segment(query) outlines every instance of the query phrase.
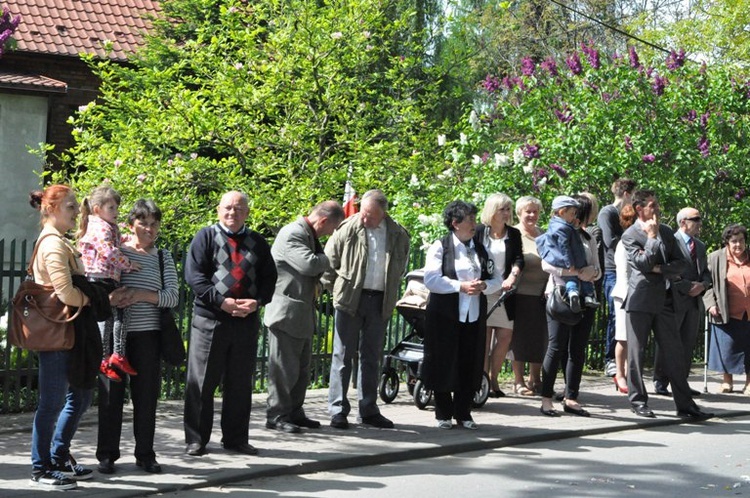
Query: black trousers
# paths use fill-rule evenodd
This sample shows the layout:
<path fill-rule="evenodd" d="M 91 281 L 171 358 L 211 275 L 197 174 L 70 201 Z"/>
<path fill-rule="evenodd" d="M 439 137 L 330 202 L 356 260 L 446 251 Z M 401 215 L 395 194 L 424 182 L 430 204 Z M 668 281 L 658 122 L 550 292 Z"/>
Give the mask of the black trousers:
<path fill-rule="evenodd" d="M 456 329 L 459 339 L 456 353 L 456 370 L 458 378 L 453 391 L 435 391 L 435 416 L 437 420 L 448 420 L 455 418 L 458 422 L 473 420 L 471 414 L 472 403 L 475 391 L 474 371 L 476 367 L 475 362 L 477 348 L 483 348 L 484 332 L 479 330 L 479 322 L 471 323 L 458 323 Z"/>
<path fill-rule="evenodd" d="M 576 400 L 578 396 L 582 374 L 585 363 L 585 353 L 595 316 L 595 310 L 587 308 L 580 322 L 573 326 L 563 324 L 555 320 L 547 313 L 548 335 L 549 333 L 548 348 L 542 366 L 542 397 L 551 398 L 554 394 L 554 386 L 561 361 L 565 361 L 565 379 L 566 383 L 565 394 L 565 399 Z"/>
<path fill-rule="evenodd" d="M 192 322 L 187 371 L 184 415 L 185 443 L 206 445 L 210 439 L 213 423 L 215 390 L 221 383 L 223 394 L 221 419 L 222 441 L 226 447 L 248 443 L 248 436 L 259 327 L 258 313 L 254 313 L 245 318 L 231 318 L 221 321 L 194 315 Z"/>
<path fill-rule="evenodd" d="M 115 382 L 99 374 L 98 387 L 99 398 L 98 411 L 98 434 L 96 456 L 98 460 L 109 459 L 113 462 L 120 458 L 120 444 L 123 416 L 123 409 L 126 387 L 129 383 L 133 410 L 133 430 L 135 441 L 135 457 L 139 460 L 153 460 L 156 456 L 153 448 L 155 429 L 157 401 L 160 393 L 161 369 L 158 331 L 140 331 L 128 333 L 127 342 L 128 359 L 139 375 L 134 376 L 123 376 L 123 382 Z"/>

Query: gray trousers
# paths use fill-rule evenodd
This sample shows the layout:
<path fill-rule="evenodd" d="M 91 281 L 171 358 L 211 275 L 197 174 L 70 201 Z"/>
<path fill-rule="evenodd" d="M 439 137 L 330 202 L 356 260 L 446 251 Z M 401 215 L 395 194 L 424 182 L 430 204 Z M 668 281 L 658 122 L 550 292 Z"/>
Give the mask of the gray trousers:
<path fill-rule="evenodd" d="M 311 350 L 312 338 L 296 338 L 279 329 L 269 328 L 268 342 L 269 348 L 268 377 L 267 421 L 283 420 L 293 422 L 302 420 L 306 418 L 303 407 L 307 388 L 310 378 Z"/>
<path fill-rule="evenodd" d="M 675 315 L 677 329 L 683 346 L 684 360 L 686 368 L 686 373 L 689 377 L 690 370 L 692 363 L 693 351 L 699 334 L 700 320 L 702 316 L 703 306 L 696 302 L 694 307 L 692 304 Z M 662 384 L 665 387 L 670 384 L 670 379 L 666 373 L 663 365 L 667 360 L 666 356 L 671 355 L 672 352 L 664 350 L 657 346 L 655 350 L 654 373 L 654 382 Z"/>
<path fill-rule="evenodd" d="M 369 417 L 380 413 L 376 402 L 380 374 L 379 363 L 383 350 L 386 322 L 382 317 L 383 293 L 363 293 L 355 316 L 336 310 L 335 315 L 335 332 L 329 386 L 329 412 L 332 416 L 340 413 L 347 417 L 351 409 L 347 396 L 354 361 L 358 354 L 358 369 L 357 383 L 360 417 Z"/>
<path fill-rule="evenodd" d="M 665 358 L 662 367 L 672 383 L 673 397 L 677 410 L 683 410 L 694 406 L 687 379 L 687 374 L 682 343 L 677 328 L 676 318 L 670 303 L 664 307 L 660 313 L 652 313 L 636 311 L 626 311 L 627 324 L 628 375 L 627 380 L 629 392 L 629 399 L 632 404 L 647 404 L 648 396 L 643 379 L 643 366 L 646 346 L 649 334 L 653 329 L 655 341 L 662 350 L 671 352 Z"/>

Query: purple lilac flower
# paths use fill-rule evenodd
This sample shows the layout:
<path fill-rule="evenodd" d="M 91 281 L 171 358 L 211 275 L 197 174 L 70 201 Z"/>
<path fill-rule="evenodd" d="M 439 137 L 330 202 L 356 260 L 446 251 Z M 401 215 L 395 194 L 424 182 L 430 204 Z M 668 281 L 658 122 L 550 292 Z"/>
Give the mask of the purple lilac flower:
<path fill-rule="evenodd" d="M 721 149 L 723 154 L 727 154 L 729 150 L 729 145 L 727 144 L 723 144 Z"/>
<path fill-rule="evenodd" d="M 697 118 L 697 112 L 694 110 L 690 110 L 686 116 L 685 118 L 689 123 L 693 123 Z"/>
<path fill-rule="evenodd" d="M 710 116 L 710 111 L 707 111 L 707 112 L 701 115 L 700 118 L 700 125 L 703 130 L 705 130 L 706 129 L 708 124 L 708 120 Z"/>
<path fill-rule="evenodd" d="M 683 66 L 685 61 L 685 53 L 683 49 L 680 49 L 678 53 L 672 50 L 666 60 L 666 64 L 667 68 L 673 71 Z"/>
<path fill-rule="evenodd" d="M 633 149 L 633 145 L 632 142 L 631 137 L 626 135 L 624 138 L 625 145 L 625 149 L 629 151 Z"/>
<path fill-rule="evenodd" d="M 554 77 L 558 76 L 558 72 L 557 65 L 555 61 L 552 57 L 548 57 L 545 61 L 541 63 L 541 67 L 547 71 L 550 75 Z"/>
<path fill-rule="evenodd" d="M 740 188 L 735 194 L 734 197 L 737 201 L 741 201 L 746 195 L 746 191 L 744 188 Z"/>
<path fill-rule="evenodd" d="M 527 159 L 538 158 L 540 157 L 539 146 L 534 144 L 524 144 L 522 147 L 523 154 Z"/>
<path fill-rule="evenodd" d="M 707 158 L 710 154 L 710 143 L 706 136 L 704 135 L 699 139 L 698 144 L 698 148 L 701 153 L 702 157 Z"/>
<path fill-rule="evenodd" d="M 488 92 L 493 93 L 500 89 L 501 81 L 497 77 L 493 75 L 487 74 L 487 75 L 481 84 L 484 89 Z"/>
<path fill-rule="evenodd" d="M 707 66 L 705 62 L 703 62 L 699 71 L 699 72 L 701 75 L 705 75 L 707 70 Z"/>
<path fill-rule="evenodd" d="M 569 68 L 574 75 L 579 75 L 583 71 L 580 58 L 577 52 L 575 52 L 565 60 Z"/>
<path fill-rule="evenodd" d="M 653 80 L 652 87 L 653 92 L 658 96 L 661 96 L 664 92 L 665 87 L 668 83 L 668 79 L 662 76 L 656 75 Z"/>
<path fill-rule="evenodd" d="M 602 99 L 605 103 L 609 103 L 612 99 L 613 97 L 610 93 L 606 92 L 602 92 Z"/>
<path fill-rule="evenodd" d="M 557 164 L 553 163 L 548 166 L 562 178 L 564 178 L 568 176 L 568 172 L 561 166 Z"/>
<path fill-rule="evenodd" d="M 645 154 L 647 155 L 643 155 L 642 158 L 643 162 L 649 163 L 653 163 L 654 162 L 656 158 L 655 155 L 651 154 Z"/>
<path fill-rule="evenodd" d="M 630 65 L 633 68 L 640 68 L 641 66 L 638 55 L 634 47 L 630 46 L 628 49 Z"/>
<path fill-rule="evenodd" d="M 535 191 L 539 192 L 543 184 L 547 182 L 548 177 L 548 173 L 544 168 L 540 168 L 535 170 L 532 177 L 533 187 Z"/>
<path fill-rule="evenodd" d="M 567 124 L 573 121 L 573 115 L 571 111 L 566 104 L 561 110 L 555 109 L 554 112 L 555 115 L 560 122 L 564 124 Z"/>
<path fill-rule="evenodd" d="M 729 177 L 729 173 L 727 170 L 723 169 L 719 169 L 716 174 L 715 177 L 715 181 L 717 182 L 721 182 L 727 180 Z"/>
<path fill-rule="evenodd" d="M 523 57 L 521 65 L 521 71 L 524 76 L 532 76 L 536 68 L 536 65 L 533 59 L 529 57 Z"/>
<path fill-rule="evenodd" d="M 483 164 L 487 163 L 487 160 L 488 162 L 490 156 L 489 152 L 484 152 L 481 157 L 481 160 Z"/>
<path fill-rule="evenodd" d="M 599 52 L 591 45 L 587 45 L 584 43 L 582 43 L 581 46 L 582 51 L 585 53 L 590 66 L 595 69 L 600 69 L 600 61 Z"/>

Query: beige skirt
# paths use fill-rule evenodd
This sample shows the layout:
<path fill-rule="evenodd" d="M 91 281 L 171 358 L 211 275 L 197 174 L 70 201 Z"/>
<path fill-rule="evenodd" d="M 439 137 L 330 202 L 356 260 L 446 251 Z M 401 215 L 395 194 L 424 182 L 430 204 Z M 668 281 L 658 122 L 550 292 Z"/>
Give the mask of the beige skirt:
<path fill-rule="evenodd" d="M 508 318 L 505 303 L 503 303 L 495 309 L 491 315 L 487 319 L 486 327 L 502 328 L 513 329 L 513 321 Z M 493 306 L 500 296 L 500 293 L 487 295 L 487 304 L 488 308 Z"/>

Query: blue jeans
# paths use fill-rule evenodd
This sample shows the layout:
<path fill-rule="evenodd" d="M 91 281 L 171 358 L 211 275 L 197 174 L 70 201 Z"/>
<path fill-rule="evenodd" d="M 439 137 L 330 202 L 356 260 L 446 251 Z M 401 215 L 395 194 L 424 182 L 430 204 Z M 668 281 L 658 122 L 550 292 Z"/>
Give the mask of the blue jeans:
<path fill-rule="evenodd" d="M 592 297 L 595 295 L 595 291 L 594 286 L 592 282 L 579 281 L 578 277 L 561 277 L 562 280 L 565 281 L 566 293 L 574 292 L 579 293 L 583 296 L 587 296 Z"/>
<path fill-rule="evenodd" d="M 39 404 L 33 421 L 32 442 L 32 471 L 46 470 L 53 462 L 64 462 L 68 460 L 70 443 L 77 429 L 81 417 L 91 403 L 93 390 L 87 389 L 79 389 L 70 387 L 67 380 L 68 366 L 71 356 L 70 351 L 38 352 L 39 366 Z"/>
<path fill-rule="evenodd" d="M 615 353 L 615 323 L 616 311 L 614 301 L 611 294 L 616 282 L 616 271 L 605 271 L 603 278 L 603 291 L 604 297 L 607 303 L 607 320 L 606 331 L 605 354 L 605 361 L 614 361 Z"/>

